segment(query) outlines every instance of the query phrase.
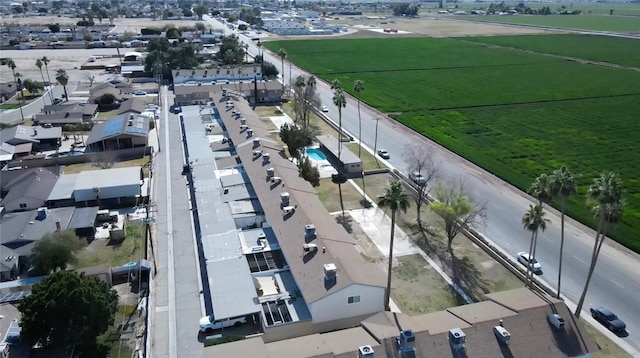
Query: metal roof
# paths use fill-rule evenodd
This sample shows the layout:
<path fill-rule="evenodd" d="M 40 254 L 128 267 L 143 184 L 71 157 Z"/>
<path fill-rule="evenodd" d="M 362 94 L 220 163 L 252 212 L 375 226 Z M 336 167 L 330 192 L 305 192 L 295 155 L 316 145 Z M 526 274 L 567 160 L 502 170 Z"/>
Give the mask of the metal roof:
<path fill-rule="evenodd" d="M 60 175 L 46 201 L 61 200 L 69 199 L 72 197 L 76 182 L 79 174 L 64 174 Z"/>
<path fill-rule="evenodd" d="M 90 207 L 76 208 L 71 218 L 68 228 L 71 229 L 85 228 L 94 227 L 96 218 L 99 207 L 95 205 L 94 207 Z"/>
<path fill-rule="evenodd" d="M 330 151 L 335 158 L 338 158 L 338 141 L 335 137 L 328 135 L 320 135 L 316 137 L 320 144 Z M 342 143 L 340 143 L 341 148 L 340 159 L 343 164 L 350 164 L 361 163 L 361 159 L 357 155 L 352 152 Z"/>

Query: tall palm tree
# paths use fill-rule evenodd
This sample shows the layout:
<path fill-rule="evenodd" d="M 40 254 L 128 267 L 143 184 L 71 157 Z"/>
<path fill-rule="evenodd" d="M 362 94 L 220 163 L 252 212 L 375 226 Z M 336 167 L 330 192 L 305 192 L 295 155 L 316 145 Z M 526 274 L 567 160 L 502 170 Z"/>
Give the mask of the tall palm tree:
<path fill-rule="evenodd" d="M 335 79 L 331 81 L 331 89 L 340 89 L 341 87 L 341 82 L 337 79 Z"/>
<path fill-rule="evenodd" d="M 47 78 L 49 83 L 49 86 L 52 86 L 51 83 L 50 75 L 48 69 L 48 63 L 51 61 L 45 56 L 43 56 L 41 60 L 45 67 L 45 69 L 47 74 Z M 51 91 L 50 90 L 50 94 L 52 99 L 52 104 L 53 102 L 53 95 Z"/>
<path fill-rule="evenodd" d="M 287 58 L 287 52 L 284 48 L 280 48 L 277 52 L 276 54 L 281 58 L 281 62 L 282 78 L 282 82 L 283 90 L 284 92 L 285 84 L 284 65 L 284 59 Z"/>
<path fill-rule="evenodd" d="M 343 92 L 342 88 L 336 88 L 334 92 L 333 101 L 334 105 L 338 106 L 339 116 L 339 122 L 338 155 L 338 161 L 340 162 L 341 158 L 342 138 L 342 127 L 341 116 L 342 108 L 346 107 L 346 99 Z M 339 181 L 338 181 L 340 202 L 342 215 L 344 219 L 344 208 L 341 187 L 342 184 L 345 180 L 342 179 L 342 167 L 339 173 L 341 177 Z"/>
<path fill-rule="evenodd" d="M 310 104 L 313 99 L 313 98 L 317 84 L 317 80 L 316 80 L 315 76 L 311 75 L 307 80 L 305 90 L 307 94 L 306 95 L 307 109 L 305 112 L 303 120 L 304 128 L 308 129 L 310 109 Z"/>
<path fill-rule="evenodd" d="M 42 70 L 43 64 L 42 60 L 41 59 L 37 59 L 36 62 L 36 67 L 39 69 L 41 76 L 43 84 L 44 86 L 45 81 L 44 74 Z M 51 101 L 52 104 L 53 102 L 53 97 L 51 91 L 49 91 L 49 97 Z"/>
<path fill-rule="evenodd" d="M 357 97 L 357 105 L 359 121 L 359 132 L 358 136 L 359 144 L 358 157 L 361 158 L 361 121 L 360 104 L 360 100 L 359 96 L 360 92 L 364 90 L 364 82 L 361 80 L 355 80 L 353 89 L 356 94 L 357 94 L 356 99 Z"/>
<path fill-rule="evenodd" d="M 389 208 L 391 211 L 391 227 L 389 253 L 388 270 L 387 284 L 384 303 L 385 310 L 389 310 L 392 270 L 393 252 L 395 228 L 396 214 L 398 210 L 402 210 L 405 214 L 410 204 L 407 194 L 403 191 L 401 183 L 398 181 L 392 181 L 383 196 L 379 196 L 377 203 L 380 208 Z"/>
<path fill-rule="evenodd" d="M 530 262 L 531 262 L 535 262 L 535 250 L 531 249 L 532 247 L 535 248 L 536 243 L 539 230 L 546 231 L 546 223 L 550 221 L 544 218 L 545 213 L 543 209 L 542 205 L 530 205 L 528 211 L 524 215 L 522 219 L 522 223 L 525 229 L 531 232 L 530 257 Z M 529 282 L 532 283 L 533 277 L 532 268 L 533 264 L 531 263 L 527 267 L 525 283 L 525 288 Z M 531 278 L 528 277 L 531 273 Z"/>
<path fill-rule="evenodd" d="M 17 75 L 15 71 L 16 67 L 17 67 L 13 59 L 8 59 L 6 62 L 7 67 L 11 69 L 14 80 L 15 85 L 17 90 L 20 93 L 19 100 L 22 96 L 21 86 L 19 85 L 18 78 L 19 74 Z M 20 110 L 22 122 L 24 122 L 24 115 L 22 105 L 19 106 Z M 24 98 L 23 101 L 24 103 Z"/>
<path fill-rule="evenodd" d="M 563 260 L 564 234 L 564 224 L 566 203 L 569 197 L 576 194 L 577 190 L 576 183 L 577 176 L 572 173 L 564 166 L 559 169 L 554 171 L 550 178 L 549 191 L 552 197 L 560 197 L 561 223 L 561 237 L 559 257 L 558 284 L 557 282 L 557 298 L 560 298 L 561 292 L 561 279 Z"/>
<path fill-rule="evenodd" d="M 63 87 L 65 95 L 65 101 L 69 101 L 68 97 L 66 85 L 68 84 L 69 78 L 69 77 L 64 69 L 58 69 L 56 73 L 56 78 L 55 78 Z"/>
<path fill-rule="evenodd" d="M 598 221 L 595 240 L 589 269 L 584 288 L 575 312 L 575 316 L 579 318 L 588 289 L 597 261 L 603 243 L 608 231 L 609 225 L 618 223 L 622 217 L 622 209 L 624 205 L 622 180 L 617 173 L 610 172 L 604 173 L 594 180 L 588 191 L 588 200 L 596 204 L 593 209 L 595 216 Z"/>
<path fill-rule="evenodd" d="M 550 181 L 550 177 L 546 174 L 540 174 L 531 185 L 528 191 L 528 193 L 534 197 L 539 200 L 539 205 L 543 206 L 543 202 L 549 202 L 552 198 L 549 188 Z"/>

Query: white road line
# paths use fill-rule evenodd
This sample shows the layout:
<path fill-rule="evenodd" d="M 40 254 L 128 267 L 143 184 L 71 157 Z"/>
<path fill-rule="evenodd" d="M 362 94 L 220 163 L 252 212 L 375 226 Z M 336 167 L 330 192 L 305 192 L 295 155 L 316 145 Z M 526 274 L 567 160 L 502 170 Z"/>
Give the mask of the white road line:
<path fill-rule="evenodd" d="M 169 357 L 174 358 L 178 358 L 177 350 L 176 327 L 176 310 L 175 301 L 176 297 L 175 286 L 175 277 L 173 237 L 172 216 L 171 174 L 170 171 L 171 168 L 169 144 L 168 108 L 166 98 L 166 92 L 163 86 L 162 91 L 165 97 L 164 110 L 164 114 L 165 124 L 164 128 L 165 140 L 165 168 L 166 190 L 167 200 L 166 204 L 167 212 L 167 234 L 168 274 L 168 291 L 169 313 L 168 329 L 169 335 Z"/>
<path fill-rule="evenodd" d="M 610 279 L 612 282 L 619 286 L 619 287 L 624 289 L 624 286 L 619 283 L 616 281 L 612 279 Z"/>
<path fill-rule="evenodd" d="M 581 262 L 586 264 L 586 261 L 585 261 L 579 257 L 575 255 L 573 255 L 574 258 Z"/>

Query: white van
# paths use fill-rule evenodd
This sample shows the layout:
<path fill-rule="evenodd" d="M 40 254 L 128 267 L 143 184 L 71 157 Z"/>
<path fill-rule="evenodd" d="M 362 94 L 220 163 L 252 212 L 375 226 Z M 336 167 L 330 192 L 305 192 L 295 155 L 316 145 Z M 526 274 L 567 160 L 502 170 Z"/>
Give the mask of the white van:
<path fill-rule="evenodd" d="M 215 320 L 214 316 L 210 315 L 201 318 L 199 322 L 200 332 L 211 333 L 215 330 L 223 328 L 232 327 L 238 327 L 247 321 L 245 316 L 234 318 L 219 320 Z"/>

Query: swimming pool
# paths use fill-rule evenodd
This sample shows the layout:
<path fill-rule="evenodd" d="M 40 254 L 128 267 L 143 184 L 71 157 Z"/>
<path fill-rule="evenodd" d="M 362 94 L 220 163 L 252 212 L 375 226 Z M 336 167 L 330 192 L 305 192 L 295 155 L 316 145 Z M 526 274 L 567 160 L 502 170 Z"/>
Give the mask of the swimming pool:
<path fill-rule="evenodd" d="M 313 160 L 318 161 L 322 161 L 327 160 L 327 159 L 324 153 L 318 148 L 307 148 L 306 151 L 308 157 Z"/>

